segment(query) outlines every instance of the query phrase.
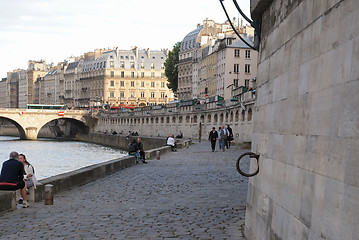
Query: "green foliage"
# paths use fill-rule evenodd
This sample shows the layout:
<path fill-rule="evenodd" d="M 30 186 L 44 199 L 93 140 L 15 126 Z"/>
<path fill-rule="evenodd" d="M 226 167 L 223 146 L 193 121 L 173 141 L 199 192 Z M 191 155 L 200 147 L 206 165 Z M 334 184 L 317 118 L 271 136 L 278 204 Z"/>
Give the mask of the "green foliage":
<path fill-rule="evenodd" d="M 179 54 L 181 43 L 182 42 L 177 42 L 174 46 L 172 51 L 169 51 L 169 55 L 164 64 L 165 66 L 165 74 L 168 79 L 168 83 L 167 84 L 168 88 L 172 89 L 173 92 L 176 93 L 178 88 L 178 68 Z"/>

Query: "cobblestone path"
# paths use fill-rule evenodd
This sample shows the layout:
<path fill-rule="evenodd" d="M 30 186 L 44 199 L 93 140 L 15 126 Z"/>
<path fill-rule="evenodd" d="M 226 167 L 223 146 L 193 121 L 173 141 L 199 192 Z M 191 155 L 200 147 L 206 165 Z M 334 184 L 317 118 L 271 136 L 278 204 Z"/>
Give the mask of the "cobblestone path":
<path fill-rule="evenodd" d="M 242 151 L 238 146 L 234 146 L 225 152 L 220 151 L 212 153 L 208 142 L 195 143 L 188 148 L 163 155 L 160 160 L 149 160 L 147 165 L 141 164 L 125 169 L 107 177 L 59 194 L 54 196 L 54 205 L 46 206 L 43 202 L 33 203 L 28 208 L 6 213 L 0 216 L 0 239 L 217 239 L 244 239 L 241 232 L 244 222 L 247 187 L 247 179 L 239 175 L 235 168 L 235 160 Z"/>

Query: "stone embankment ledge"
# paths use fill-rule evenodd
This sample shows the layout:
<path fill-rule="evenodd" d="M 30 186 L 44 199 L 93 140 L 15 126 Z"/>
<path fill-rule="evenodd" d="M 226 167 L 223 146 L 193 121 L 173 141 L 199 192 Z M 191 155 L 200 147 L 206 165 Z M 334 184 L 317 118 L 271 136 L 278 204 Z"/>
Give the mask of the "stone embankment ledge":
<path fill-rule="evenodd" d="M 35 201 L 36 202 L 44 200 L 44 186 L 47 184 L 53 184 L 53 193 L 55 194 L 84 184 L 101 178 L 136 164 L 135 156 L 127 156 L 125 157 L 104 162 L 85 167 L 66 173 L 40 180 L 40 184 L 36 189 L 30 188 L 29 202 Z M 146 150 L 145 153 L 147 159 L 155 159 L 156 153 L 158 151 L 163 154 L 171 151 L 171 147 L 167 146 L 158 147 L 158 146 L 164 142 L 164 139 L 143 138 L 144 145 L 155 147 L 157 143 L 157 147 L 157 148 Z M 17 209 L 16 208 L 16 196 L 15 191 L 0 191 L 0 213 Z M 114 144 L 121 142 L 117 138 L 121 137 L 102 134 L 93 134 L 90 139 L 103 140 L 106 146 L 119 147 Z M 178 143 L 178 148 L 186 147 L 191 144 L 191 140 L 187 140 Z M 90 142 L 97 142 L 95 141 L 87 141 Z M 106 136 L 110 138 L 109 141 Z M 116 141 L 112 140 L 116 139 Z"/>

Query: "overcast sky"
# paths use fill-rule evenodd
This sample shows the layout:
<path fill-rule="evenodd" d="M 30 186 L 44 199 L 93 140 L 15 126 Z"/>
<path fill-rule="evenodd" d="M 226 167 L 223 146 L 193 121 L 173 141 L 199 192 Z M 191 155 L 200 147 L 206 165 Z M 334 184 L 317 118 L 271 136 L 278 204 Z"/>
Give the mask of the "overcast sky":
<path fill-rule="evenodd" d="M 197 23 L 202 23 L 205 18 L 214 20 L 219 23 L 225 22 L 226 17 L 221 7 L 219 0 L 144 0 L 56 0 L 0 0 L 0 77 L 5 78 L 7 72 L 18 68 L 27 69 L 27 61 L 45 59 L 47 63 L 58 63 L 70 56 L 79 56 L 86 52 L 96 49 L 109 48 L 129 49 L 135 46 L 157 50 L 165 48 L 171 49 L 175 43 L 183 39 L 185 35 L 196 28 Z M 228 0 L 224 2 L 232 18 L 239 16 L 232 1 Z M 249 16 L 249 0 L 237 0 L 243 11 Z"/>

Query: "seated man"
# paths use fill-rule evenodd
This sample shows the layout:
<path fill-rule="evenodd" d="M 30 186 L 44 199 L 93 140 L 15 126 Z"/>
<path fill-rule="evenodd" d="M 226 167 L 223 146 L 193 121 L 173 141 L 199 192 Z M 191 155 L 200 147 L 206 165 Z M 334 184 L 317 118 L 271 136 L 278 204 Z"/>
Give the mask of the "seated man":
<path fill-rule="evenodd" d="M 170 134 L 169 137 L 167 139 L 166 145 L 169 146 L 171 146 L 171 150 L 173 151 L 177 151 L 177 145 L 176 143 L 173 135 L 171 136 Z"/>
<path fill-rule="evenodd" d="M 140 137 L 136 139 L 133 139 L 131 143 L 129 145 L 129 154 L 134 153 L 136 153 L 136 158 L 137 156 L 136 163 L 138 163 L 138 159 L 141 158 L 143 163 L 148 163 L 145 160 L 145 154 L 143 150 L 143 145 L 141 141 L 141 139 Z"/>
<path fill-rule="evenodd" d="M 1 170 L 0 179 L 0 190 L 16 190 L 21 189 L 20 193 L 23 200 L 23 207 L 25 208 L 29 207 L 29 205 L 26 200 L 26 185 L 24 181 L 24 168 L 23 164 L 19 161 L 18 162 L 19 154 L 16 152 L 11 152 L 10 155 L 10 159 L 4 162 Z"/>
<path fill-rule="evenodd" d="M 145 160 L 145 153 L 143 147 L 142 140 L 139 136 L 137 139 L 137 151 L 140 155 L 142 159 L 142 162 L 146 164 L 148 163 Z"/>

